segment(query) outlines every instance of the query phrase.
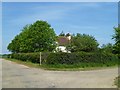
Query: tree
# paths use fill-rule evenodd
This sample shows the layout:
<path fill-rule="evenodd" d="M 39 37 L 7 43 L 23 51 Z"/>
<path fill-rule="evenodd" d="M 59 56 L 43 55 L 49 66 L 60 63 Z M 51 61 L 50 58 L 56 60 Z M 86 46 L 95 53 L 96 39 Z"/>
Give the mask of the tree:
<path fill-rule="evenodd" d="M 19 35 L 15 36 L 15 37 L 12 41 L 8 46 L 7 49 L 12 52 L 14 53 L 18 53 L 20 49 L 20 46 Z"/>
<path fill-rule="evenodd" d="M 107 45 L 103 44 L 101 47 L 101 49 L 103 52 L 112 53 L 113 51 L 113 45 L 110 43 L 106 44 Z"/>
<path fill-rule="evenodd" d="M 58 35 L 61 36 L 65 36 L 65 33 L 63 31 Z"/>
<path fill-rule="evenodd" d="M 45 21 L 36 21 L 36 22 L 30 25 L 25 26 L 22 31 L 18 36 L 17 34 L 17 39 L 16 41 L 16 36 L 8 46 L 8 50 L 12 51 L 13 52 L 26 52 L 24 53 L 28 52 L 32 52 L 47 51 L 51 51 L 56 47 L 55 44 L 55 39 L 56 35 L 53 28 L 50 27 L 52 26 Z M 16 47 L 15 48 L 17 47 L 14 45 L 14 42 L 18 44 L 19 44 L 19 48 L 17 48 L 19 50 L 17 50 L 12 47 Z"/>
<path fill-rule="evenodd" d="M 99 44 L 98 43 L 93 36 L 88 35 L 84 34 L 83 35 L 78 33 L 77 34 L 76 36 L 72 36 L 72 38 L 71 43 L 67 46 L 67 50 L 73 52 L 77 52 L 81 51 L 90 52 L 96 51 Z"/>
<path fill-rule="evenodd" d="M 118 27 L 114 27 L 115 34 L 113 36 L 114 41 L 115 39 L 114 52 L 114 53 L 118 54 L 120 58 L 120 24 Z"/>

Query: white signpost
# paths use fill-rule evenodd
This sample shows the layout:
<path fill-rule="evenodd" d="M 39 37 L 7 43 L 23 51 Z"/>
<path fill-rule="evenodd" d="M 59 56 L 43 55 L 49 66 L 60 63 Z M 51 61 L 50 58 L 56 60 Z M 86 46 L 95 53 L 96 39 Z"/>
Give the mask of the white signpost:
<path fill-rule="evenodd" d="M 40 53 L 40 66 L 41 64 L 41 51 Z"/>

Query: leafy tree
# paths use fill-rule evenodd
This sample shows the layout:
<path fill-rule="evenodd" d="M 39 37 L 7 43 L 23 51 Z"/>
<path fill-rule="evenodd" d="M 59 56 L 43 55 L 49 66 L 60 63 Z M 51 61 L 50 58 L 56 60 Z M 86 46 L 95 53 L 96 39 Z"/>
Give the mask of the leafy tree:
<path fill-rule="evenodd" d="M 58 35 L 61 36 L 65 36 L 65 33 L 63 31 Z"/>
<path fill-rule="evenodd" d="M 16 36 L 8 46 L 8 50 L 10 50 L 12 52 L 32 52 L 47 51 L 51 51 L 56 47 L 55 43 L 55 39 L 56 35 L 53 28 L 50 27 L 52 26 L 45 21 L 36 21 L 36 22 L 30 25 L 25 26 L 20 34 Z M 18 43 L 17 44 L 15 47 L 14 43 Z M 16 49 L 13 48 L 18 48 Z"/>
<path fill-rule="evenodd" d="M 113 51 L 113 45 L 110 43 L 106 44 L 107 45 L 103 44 L 101 47 L 101 49 L 103 52 L 112 53 Z"/>
<path fill-rule="evenodd" d="M 20 48 L 20 46 L 19 35 L 15 36 L 15 37 L 12 41 L 8 46 L 7 49 L 10 49 L 8 50 L 14 53 L 18 53 Z"/>
<path fill-rule="evenodd" d="M 78 33 L 77 33 L 76 37 L 75 35 L 73 36 L 72 37 L 71 43 L 67 46 L 67 50 L 71 51 L 72 52 L 77 52 L 81 51 L 90 52 L 96 51 L 99 44 L 98 43 L 93 36 L 88 35 L 84 34 L 83 35 Z"/>
<path fill-rule="evenodd" d="M 67 33 L 66 36 L 70 36 L 70 33 Z"/>
<path fill-rule="evenodd" d="M 114 46 L 114 53 L 118 54 L 120 58 L 120 24 L 118 27 L 114 27 L 115 35 L 114 33 L 113 38 L 115 41 L 116 42 Z"/>

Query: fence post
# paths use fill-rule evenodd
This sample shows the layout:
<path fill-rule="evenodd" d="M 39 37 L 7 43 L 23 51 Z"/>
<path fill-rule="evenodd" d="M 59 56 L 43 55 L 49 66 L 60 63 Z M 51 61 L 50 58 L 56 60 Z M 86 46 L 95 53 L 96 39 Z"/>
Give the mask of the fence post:
<path fill-rule="evenodd" d="M 41 51 L 40 53 L 40 66 L 41 64 Z"/>

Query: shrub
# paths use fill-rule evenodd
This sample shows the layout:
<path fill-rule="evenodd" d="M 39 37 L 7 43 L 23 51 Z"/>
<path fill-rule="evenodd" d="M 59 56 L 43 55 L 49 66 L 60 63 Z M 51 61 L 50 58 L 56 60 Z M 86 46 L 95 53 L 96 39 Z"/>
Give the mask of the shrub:
<path fill-rule="evenodd" d="M 115 86 L 116 84 L 119 89 L 120 87 L 120 74 L 117 78 L 116 76 L 114 83 L 115 81 Z"/>
<path fill-rule="evenodd" d="M 61 52 L 57 53 L 43 52 L 42 51 L 41 56 L 42 64 L 53 65 L 63 64 L 66 65 L 64 64 L 69 65 L 73 65 L 73 64 L 77 66 L 78 67 L 80 65 L 84 67 L 84 66 L 87 67 L 93 67 L 97 65 L 100 66 L 104 66 L 104 65 L 108 66 L 115 65 L 118 63 L 118 57 L 115 55 L 110 53 L 100 52 L 88 53 L 84 52 L 70 53 L 65 53 Z M 39 52 L 37 53 L 23 53 L 11 54 L 11 58 L 13 58 L 24 61 L 29 61 L 35 63 L 39 63 L 40 61 L 40 54 Z"/>
<path fill-rule="evenodd" d="M 87 53 L 83 52 L 75 53 L 62 53 L 58 52 L 60 53 L 51 53 L 47 58 L 46 64 L 73 64 L 88 63 L 96 63 L 101 64 L 99 63 L 104 64 L 108 64 L 108 65 L 112 63 L 112 64 L 116 63 L 114 64 L 118 63 L 118 59 L 117 56 L 113 55 L 115 54 L 107 53 Z"/>
<path fill-rule="evenodd" d="M 40 53 L 38 52 L 36 53 L 17 53 L 11 54 L 11 58 L 12 58 L 24 61 L 29 61 L 35 63 L 39 63 L 40 61 Z M 45 63 L 45 61 L 47 57 L 49 54 L 49 52 L 43 52 L 45 53 L 41 53 L 41 57 L 42 63 Z"/>

